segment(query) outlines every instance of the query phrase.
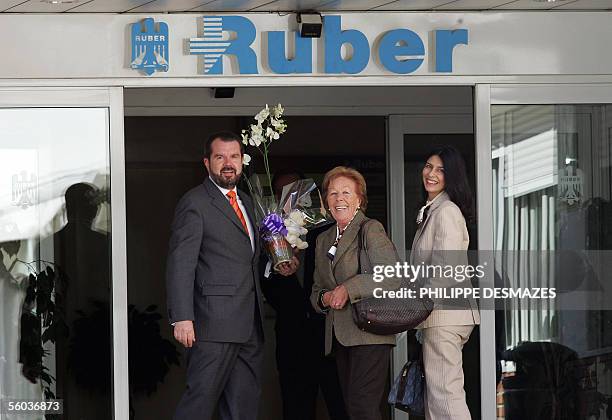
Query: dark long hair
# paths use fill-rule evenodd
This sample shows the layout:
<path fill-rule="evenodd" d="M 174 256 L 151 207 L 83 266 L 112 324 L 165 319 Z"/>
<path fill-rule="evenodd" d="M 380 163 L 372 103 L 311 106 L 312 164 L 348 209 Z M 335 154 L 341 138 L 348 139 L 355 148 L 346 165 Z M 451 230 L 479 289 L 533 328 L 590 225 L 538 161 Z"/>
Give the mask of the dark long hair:
<path fill-rule="evenodd" d="M 445 184 L 445 190 L 451 201 L 457 205 L 465 218 L 467 224 L 473 223 L 475 219 L 474 202 L 473 195 L 468 182 L 466 167 L 464 159 L 458 150 L 452 146 L 448 145 L 436 145 L 426 156 L 425 163 L 431 157 L 435 155 L 439 156 L 443 163 Z M 427 199 L 427 193 L 421 182 L 421 188 L 424 202 Z"/>

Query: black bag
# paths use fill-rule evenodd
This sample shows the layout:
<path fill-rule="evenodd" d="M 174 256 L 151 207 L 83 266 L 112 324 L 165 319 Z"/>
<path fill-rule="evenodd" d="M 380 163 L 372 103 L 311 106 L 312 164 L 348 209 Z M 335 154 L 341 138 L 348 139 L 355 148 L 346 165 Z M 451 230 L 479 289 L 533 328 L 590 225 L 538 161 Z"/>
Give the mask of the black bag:
<path fill-rule="evenodd" d="M 426 319 L 433 309 L 433 301 L 428 298 L 392 298 L 386 299 L 370 297 L 361 300 L 353 304 L 353 319 L 355 323 L 361 330 L 380 335 L 387 335 L 396 334 L 414 328 Z M 359 260 L 360 274 L 366 274 L 372 273 L 372 265 L 367 252 L 367 244 L 364 237 L 363 228 L 368 221 L 362 223 L 358 233 Z"/>
<path fill-rule="evenodd" d="M 421 356 L 416 360 L 411 360 L 406 363 L 395 380 L 388 397 L 388 403 L 400 410 L 407 412 L 412 415 L 419 416 L 424 416 L 425 379 L 423 365 Z"/>

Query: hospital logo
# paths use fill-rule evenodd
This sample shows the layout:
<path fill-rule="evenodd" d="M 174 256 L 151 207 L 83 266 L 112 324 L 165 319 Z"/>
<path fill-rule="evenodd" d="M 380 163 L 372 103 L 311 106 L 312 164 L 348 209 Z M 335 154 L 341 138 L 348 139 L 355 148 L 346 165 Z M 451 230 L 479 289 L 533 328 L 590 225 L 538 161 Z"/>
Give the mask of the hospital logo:
<path fill-rule="evenodd" d="M 38 196 L 37 179 L 36 175 L 22 170 L 19 174 L 14 174 L 12 177 L 12 205 L 26 209 L 38 203 Z"/>
<path fill-rule="evenodd" d="M 237 57 L 241 74 L 257 74 L 257 57 L 250 46 L 254 41 L 256 36 L 256 28 L 249 19 L 241 16 L 203 16 L 203 38 L 189 38 L 189 54 L 203 55 L 203 74 L 223 74 L 223 55 L 233 55 Z M 240 35 L 232 39 L 223 35 L 230 31 Z"/>
<path fill-rule="evenodd" d="M 167 72 L 169 67 L 168 50 L 168 27 L 166 23 L 161 22 L 155 23 L 152 18 L 146 18 L 140 22 L 132 24 L 131 37 L 131 41 L 132 51 L 130 68 L 143 71 L 146 75 L 151 75 L 156 71 L 160 71 Z"/>
<path fill-rule="evenodd" d="M 572 165 L 560 170 L 559 185 L 559 192 L 560 200 L 571 206 L 582 201 L 583 197 L 583 175 L 582 170 L 578 168 L 574 169 Z"/>

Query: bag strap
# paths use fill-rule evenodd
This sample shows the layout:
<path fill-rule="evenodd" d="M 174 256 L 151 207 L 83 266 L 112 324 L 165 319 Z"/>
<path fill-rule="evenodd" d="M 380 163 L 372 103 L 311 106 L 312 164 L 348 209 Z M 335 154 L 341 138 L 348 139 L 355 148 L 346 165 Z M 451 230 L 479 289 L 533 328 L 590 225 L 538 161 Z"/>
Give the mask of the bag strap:
<path fill-rule="evenodd" d="M 363 266 L 362 253 L 365 260 L 366 260 L 368 269 L 371 269 L 372 265 L 367 250 L 367 242 L 365 237 L 364 228 L 372 219 L 367 219 L 360 224 L 358 235 L 358 258 L 359 270 L 362 275 L 364 271 Z M 366 274 L 371 274 L 370 272 Z"/>
<path fill-rule="evenodd" d="M 418 343 L 417 352 L 417 357 L 415 360 L 422 365 L 423 365 L 423 347 L 421 343 Z"/>
<path fill-rule="evenodd" d="M 408 384 L 408 372 L 413 362 L 414 361 L 408 361 L 404 366 L 400 372 L 398 388 L 397 395 L 397 399 L 400 403 L 403 398 L 406 391 L 406 388 Z"/>

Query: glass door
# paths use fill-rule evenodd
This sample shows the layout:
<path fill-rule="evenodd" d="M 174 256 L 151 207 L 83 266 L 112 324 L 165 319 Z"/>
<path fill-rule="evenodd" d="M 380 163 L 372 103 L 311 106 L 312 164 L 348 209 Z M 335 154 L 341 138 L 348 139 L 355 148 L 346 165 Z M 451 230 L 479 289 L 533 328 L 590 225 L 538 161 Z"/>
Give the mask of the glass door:
<path fill-rule="evenodd" d="M 390 232 L 401 258 L 406 261 L 410 255 L 412 242 L 416 231 L 416 216 L 422 204 L 421 181 L 421 173 L 426 155 L 435 145 L 446 144 L 455 146 L 463 155 L 468 167 L 471 187 L 476 191 L 475 159 L 474 116 L 471 102 L 472 94 L 472 87 L 462 87 L 461 90 L 452 90 L 457 102 L 463 103 L 463 107 L 456 107 L 450 111 L 439 105 L 437 112 L 426 115 L 389 115 L 388 167 L 390 172 L 388 185 Z M 465 376 L 465 385 L 469 405 L 473 418 L 480 418 L 479 337 L 478 330 L 474 330 L 464 352 Z M 416 340 L 413 330 L 398 336 L 397 344 L 393 352 L 393 377 L 395 378 L 409 357 L 413 357 L 416 347 Z M 470 231 L 470 248 L 477 249 L 477 229 L 474 225 Z M 399 420 L 408 419 L 408 414 L 394 409 L 394 419 Z"/>
<path fill-rule="evenodd" d="M 122 260 L 122 224 L 114 222 L 121 219 L 121 187 L 114 191 L 122 177 L 111 170 L 112 154 L 122 153 L 111 142 L 113 132 L 118 133 L 111 103 L 120 101 L 121 91 L 116 89 L 58 90 L 0 90 L 0 314 L 0 394 L 4 404 L 3 419 L 21 418 L 14 407 L 33 409 L 37 413 L 32 418 L 45 418 L 40 410 L 21 404 L 9 407 L 8 402 L 60 401 L 62 413 L 56 418 L 85 419 L 127 418 L 127 410 L 120 412 L 123 401 L 114 399 L 114 392 L 128 376 L 115 374 L 114 368 L 123 365 L 127 348 L 120 350 L 121 358 L 113 357 L 128 331 L 120 326 L 121 317 L 113 316 L 113 312 L 121 313 L 120 285 L 121 273 L 115 268 Z M 122 145 L 121 137 L 115 144 Z"/>
<path fill-rule="evenodd" d="M 612 86 L 493 86 L 480 91 L 490 95 L 488 162 L 490 162 L 490 202 L 481 205 L 491 217 L 489 241 L 495 253 L 493 273 L 496 283 L 508 287 L 554 287 L 557 291 L 557 299 L 542 301 L 528 299 L 506 301 L 494 311 L 495 334 L 488 338 L 494 342 L 496 356 L 490 372 L 495 372 L 496 415 L 498 419 L 550 418 L 607 419 L 612 411 L 612 309 L 609 297 L 612 279 L 603 262 L 612 260 L 612 203 Z M 491 388 L 483 392 L 483 398 L 492 398 Z"/>

